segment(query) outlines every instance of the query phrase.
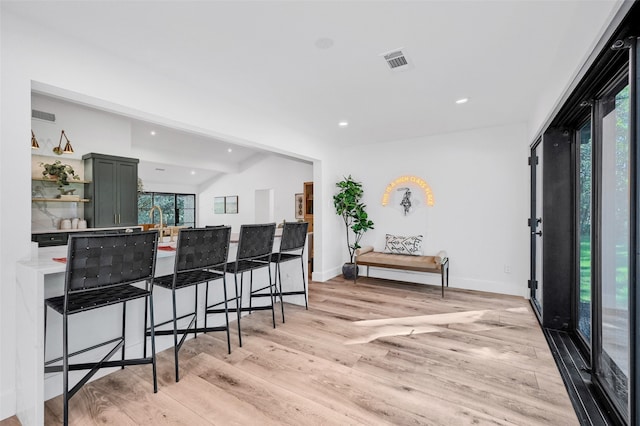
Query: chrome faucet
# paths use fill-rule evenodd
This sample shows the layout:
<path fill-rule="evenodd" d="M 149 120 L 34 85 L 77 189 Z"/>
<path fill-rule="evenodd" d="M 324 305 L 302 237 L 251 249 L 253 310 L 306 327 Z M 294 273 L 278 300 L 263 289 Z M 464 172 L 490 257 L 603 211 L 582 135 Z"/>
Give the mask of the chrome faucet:
<path fill-rule="evenodd" d="M 153 218 L 154 210 L 158 210 L 160 218 L 159 229 L 160 234 L 162 237 L 163 227 L 163 213 L 161 208 L 157 205 L 153 205 L 149 213 L 149 215 L 153 223 Z"/>

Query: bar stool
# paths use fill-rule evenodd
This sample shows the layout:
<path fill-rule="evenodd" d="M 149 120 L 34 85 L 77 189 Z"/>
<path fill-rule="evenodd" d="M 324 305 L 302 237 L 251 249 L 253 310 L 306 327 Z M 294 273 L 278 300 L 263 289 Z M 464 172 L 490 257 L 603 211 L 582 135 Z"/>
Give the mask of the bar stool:
<path fill-rule="evenodd" d="M 250 272 L 250 293 L 252 292 L 253 280 L 253 270 L 267 267 L 269 275 L 269 283 L 271 283 L 271 272 L 270 265 L 276 226 L 275 222 L 268 224 L 260 224 L 242 225 L 240 230 L 238 247 L 235 261 L 226 263 L 226 272 L 234 275 L 236 297 L 230 300 L 235 300 L 236 306 L 237 322 L 240 348 L 242 347 L 241 324 L 240 325 L 241 312 L 250 312 L 256 310 L 272 310 L 272 316 L 273 326 L 275 329 L 275 323 L 274 304 L 272 287 L 269 285 L 271 301 L 270 305 L 254 307 L 242 307 L 243 282 L 244 272 Z M 214 313 L 219 312 L 219 309 L 211 309 L 214 305 L 207 308 L 207 313 Z M 240 275 L 240 288 L 238 288 L 238 275 Z M 223 271 L 222 267 L 216 267 L 215 270 Z"/>
<path fill-rule="evenodd" d="M 47 307 L 51 308 L 62 315 L 62 357 L 45 362 L 45 373 L 58 372 L 63 371 L 63 424 L 68 425 L 68 402 L 84 384 L 101 368 L 131 365 L 152 364 L 154 394 L 157 392 L 156 357 L 155 352 L 155 336 L 151 332 L 152 357 L 126 359 L 125 354 L 126 302 L 144 297 L 145 305 L 149 305 L 150 321 L 154 325 L 153 300 L 153 278 L 155 270 L 156 252 L 158 234 L 154 231 L 129 234 L 91 235 L 70 235 L 68 242 L 68 247 L 64 295 L 45 299 L 45 343 L 47 324 Z M 69 332 L 68 322 L 71 315 L 101 308 L 116 304 L 123 304 L 121 336 L 69 353 Z M 110 344 L 115 345 L 100 361 L 70 364 L 70 358 Z M 73 388 L 69 389 L 69 371 L 89 370 L 76 384 Z M 121 349 L 121 360 L 113 361 L 109 360 Z M 143 289 L 132 284 L 145 282 Z M 63 365 L 51 365 L 61 361 Z"/>
<path fill-rule="evenodd" d="M 272 254 L 271 262 L 276 265 L 275 278 L 278 280 L 279 286 L 276 282 L 276 289 L 280 297 L 283 324 L 285 322 L 283 296 L 300 295 L 305 295 L 305 307 L 308 311 L 308 306 L 304 262 L 303 257 L 307 234 L 308 226 L 308 222 L 285 222 L 283 228 L 279 252 Z M 303 290 L 299 290 L 283 292 L 280 265 L 283 262 L 294 260 L 300 258 L 302 275 Z M 253 297 L 258 297 L 261 295 L 256 295 Z"/>
<path fill-rule="evenodd" d="M 179 351 L 187 336 L 191 333 L 197 336 L 197 332 L 226 331 L 227 339 L 228 353 L 231 353 L 225 270 L 229 250 L 231 227 L 217 227 L 213 228 L 204 228 L 180 229 L 176 247 L 174 273 L 155 278 L 154 284 L 172 291 L 173 319 L 155 325 L 156 328 L 170 323 L 174 324 L 171 330 L 156 330 L 154 335 L 174 335 L 174 353 L 176 382 L 179 382 Z M 225 314 L 225 326 L 208 327 L 205 313 L 205 327 L 198 327 L 197 319 L 198 303 L 198 285 L 206 283 L 206 294 L 208 299 L 209 282 L 222 279 L 224 299 L 224 309 L 220 311 Z M 193 312 L 179 316 L 177 314 L 176 291 L 195 285 L 194 297 L 195 301 Z M 186 328 L 178 328 L 177 321 L 189 317 L 190 321 Z M 222 273 L 214 272 L 214 268 L 221 268 Z M 182 334 L 179 342 L 177 334 Z"/>

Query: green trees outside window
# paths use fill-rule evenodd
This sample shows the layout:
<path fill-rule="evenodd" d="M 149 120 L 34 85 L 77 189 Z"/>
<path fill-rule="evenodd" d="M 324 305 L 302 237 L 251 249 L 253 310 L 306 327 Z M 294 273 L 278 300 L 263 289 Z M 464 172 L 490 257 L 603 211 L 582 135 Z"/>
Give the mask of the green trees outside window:
<path fill-rule="evenodd" d="M 195 207 L 195 194 L 158 193 L 156 192 L 142 192 L 138 194 L 138 224 L 155 223 L 159 224 L 160 221 L 158 211 L 154 212 L 153 220 L 150 218 L 149 213 L 153 205 L 159 206 L 163 212 L 163 223 L 167 226 L 188 226 L 195 227 L 196 220 Z"/>

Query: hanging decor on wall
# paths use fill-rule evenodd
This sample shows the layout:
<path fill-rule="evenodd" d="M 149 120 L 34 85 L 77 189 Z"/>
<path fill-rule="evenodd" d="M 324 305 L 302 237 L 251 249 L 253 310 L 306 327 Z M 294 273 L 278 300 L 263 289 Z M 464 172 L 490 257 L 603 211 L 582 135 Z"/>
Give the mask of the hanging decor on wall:
<path fill-rule="evenodd" d="M 304 194 L 302 193 L 299 193 L 295 194 L 295 218 L 298 219 L 303 219 L 304 217 Z"/>
<path fill-rule="evenodd" d="M 222 196 L 220 197 L 214 197 L 214 214 L 238 214 L 238 196 Z"/>
<path fill-rule="evenodd" d="M 214 214 L 224 214 L 225 212 L 225 197 L 215 197 L 214 200 Z"/>
<path fill-rule="evenodd" d="M 225 213 L 228 214 L 237 214 L 238 212 L 238 196 L 226 196 L 225 199 Z"/>
<path fill-rule="evenodd" d="M 422 178 L 411 175 L 404 175 L 393 180 L 386 188 L 382 197 L 382 206 L 391 206 L 402 212 L 405 216 L 424 206 L 434 206 L 434 197 L 431 188 Z"/>

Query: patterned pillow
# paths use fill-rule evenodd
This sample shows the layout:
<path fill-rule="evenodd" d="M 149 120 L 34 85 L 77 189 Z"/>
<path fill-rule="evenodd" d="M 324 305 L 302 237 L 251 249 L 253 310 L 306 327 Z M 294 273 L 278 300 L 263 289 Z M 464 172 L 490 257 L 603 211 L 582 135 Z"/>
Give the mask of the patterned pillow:
<path fill-rule="evenodd" d="M 421 235 L 405 237 L 388 234 L 386 234 L 386 239 L 384 251 L 386 253 L 410 255 L 415 255 L 419 256 L 422 255 L 422 244 L 423 236 Z"/>

